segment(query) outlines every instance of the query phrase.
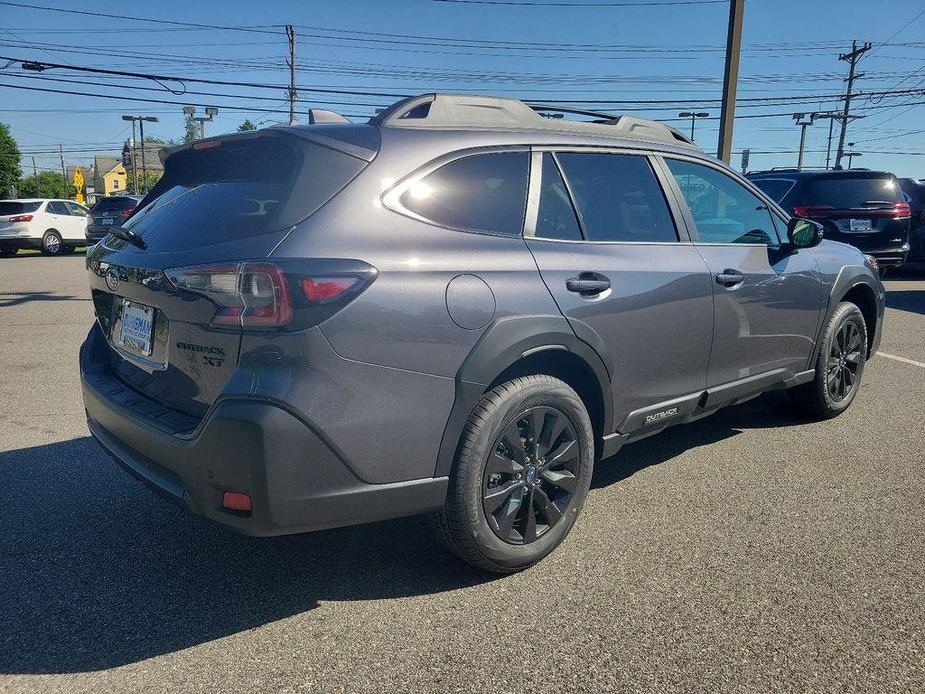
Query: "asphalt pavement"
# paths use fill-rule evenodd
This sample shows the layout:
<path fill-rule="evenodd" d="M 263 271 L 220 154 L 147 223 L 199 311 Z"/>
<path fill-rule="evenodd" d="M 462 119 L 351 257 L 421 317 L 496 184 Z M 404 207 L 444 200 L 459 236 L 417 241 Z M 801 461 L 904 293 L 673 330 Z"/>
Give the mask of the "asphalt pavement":
<path fill-rule="evenodd" d="M 776 392 L 628 447 L 598 468 L 587 504 L 568 540 L 548 560 L 521 574 L 499 578 L 477 573 L 444 553 L 419 518 L 276 539 L 246 539 L 190 516 L 157 497 L 116 467 L 87 435 L 76 367 L 78 347 L 93 320 L 82 257 L 0 259 L 0 691 L 31 692 L 595 692 L 733 691 L 738 692 L 922 692 L 925 684 L 925 265 L 896 273 L 888 280 L 886 331 L 879 356 L 869 363 L 857 401 L 842 417 L 823 423 L 803 423 L 790 414 L 784 395 Z"/>

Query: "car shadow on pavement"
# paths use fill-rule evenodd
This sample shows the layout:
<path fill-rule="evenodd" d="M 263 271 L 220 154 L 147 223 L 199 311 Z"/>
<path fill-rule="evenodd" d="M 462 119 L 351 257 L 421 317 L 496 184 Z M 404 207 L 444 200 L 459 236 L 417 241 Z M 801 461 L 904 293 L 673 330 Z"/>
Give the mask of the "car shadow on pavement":
<path fill-rule="evenodd" d="M 18 305 L 33 302 L 39 302 L 82 301 L 90 301 L 90 297 L 67 295 L 61 295 L 38 292 L 17 293 L 0 293 L 0 308 Z"/>
<path fill-rule="evenodd" d="M 89 437 L 0 453 L 0 486 L 3 509 L 0 519 L 0 615 L 0 674 L 74 673 L 107 669 L 187 648 L 308 611 L 325 601 L 359 601 L 422 595 L 467 588 L 494 579 L 470 568 L 444 551 L 431 535 L 424 519 L 419 517 L 294 536 L 260 539 L 240 536 L 164 502 L 118 468 Z M 595 472 L 594 487 L 610 485 L 644 468 L 667 460 L 687 449 L 719 441 L 747 428 L 789 425 L 795 421 L 763 397 L 761 403 L 739 406 L 691 427 L 680 426 L 672 434 L 635 443 Z"/>
<path fill-rule="evenodd" d="M 911 290 L 893 290 L 887 292 L 885 302 L 887 307 L 902 311 L 921 314 L 925 315 L 925 286 L 921 291 Z"/>

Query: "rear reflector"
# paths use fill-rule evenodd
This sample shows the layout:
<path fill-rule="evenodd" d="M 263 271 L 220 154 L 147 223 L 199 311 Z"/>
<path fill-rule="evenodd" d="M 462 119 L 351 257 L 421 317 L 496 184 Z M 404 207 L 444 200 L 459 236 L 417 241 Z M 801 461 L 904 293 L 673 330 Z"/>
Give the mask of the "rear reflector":
<path fill-rule="evenodd" d="M 224 509 L 242 512 L 252 512 L 252 505 L 250 496 L 246 494 L 238 492 L 224 492 L 222 500 L 222 506 Z"/>

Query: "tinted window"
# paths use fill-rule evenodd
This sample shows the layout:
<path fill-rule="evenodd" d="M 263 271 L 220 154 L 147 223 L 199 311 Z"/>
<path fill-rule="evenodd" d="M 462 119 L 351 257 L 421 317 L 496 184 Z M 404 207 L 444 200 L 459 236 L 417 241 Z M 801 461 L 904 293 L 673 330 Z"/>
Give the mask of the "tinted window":
<path fill-rule="evenodd" d="M 226 141 L 218 146 L 200 150 L 184 150 L 167 159 L 165 173 L 146 199 L 147 204 L 135 212 L 124 225 L 140 234 L 151 251 L 177 251 L 245 238 L 289 228 L 315 211 L 343 187 L 365 166 L 366 162 L 343 152 L 302 140 L 267 137 L 250 140 Z"/>
<path fill-rule="evenodd" d="M 427 176 L 402 195 L 401 202 L 406 208 L 440 225 L 475 230 L 495 232 L 516 235 L 522 232 L 525 209 L 528 173 L 528 152 L 506 152 L 471 156 L 449 163 Z"/>
<path fill-rule="evenodd" d="M 115 212 L 134 208 L 136 204 L 135 200 L 127 197 L 115 196 L 117 197 L 106 197 L 101 199 L 93 206 L 92 211 L 94 213 Z"/>
<path fill-rule="evenodd" d="M 782 179 L 753 179 L 752 182 L 773 200 L 779 203 L 794 186 L 795 181 Z"/>
<path fill-rule="evenodd" d="M 569 240 L 581 240 L 582 236 L 576 215 L 569 194 L 553 157 L 550 153 L 545 153 L 543 157 L 541 189 L 535 235 L 541 238 Z"/>
<path fill-rule="evenodd" d="M 59 201 L 53 201 L 48 203 L 48 205 L 46 209 L 49 213 L 61 215 L 70 215 L 67 205 L 63 202 Z"/>
<path fill-rule="evenodd" d="M 0 215 L 15 215 L 37 211 L 41 203 L 40 201 L 34 202 L 0 201 Z"/>
<path fill-rule="evenodd" d="M 799 199 L 796 204 L 811 205 L 826 205 L 838 209 L 861 207 L 879 202 L 888 203 L 902 202 L 903 198 L 898 182 L 892 175 L 863 173 L 859 172 L 817 177 L 807 180 L 799 193 Z"/>
<path fill-rule="evenodd" d="M 557 156 L 575 199 L 587 239 L 593 241 L 623 241 L 654 242 L 677 241 L 677 234 L 662 191 L 647 160 L 643 156 L 588 153 L 561 153 Z"/>
<path fill-rule="evenodd" d="M 691 162 L 669 158 L 665 160 L 676 180 L 691 211 L 700 241 L 710 243 L 739 243 L 775 245 L 779 243 L 770 213 L 765 203 L 737 181 L 716 169 Z"/>

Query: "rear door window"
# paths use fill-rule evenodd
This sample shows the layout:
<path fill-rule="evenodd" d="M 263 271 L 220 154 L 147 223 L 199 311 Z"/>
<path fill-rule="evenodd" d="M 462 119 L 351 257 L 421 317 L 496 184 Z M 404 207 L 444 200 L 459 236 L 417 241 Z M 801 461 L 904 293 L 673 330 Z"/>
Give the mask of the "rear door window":
<path fill-rule="evenodd" d="M 59 201 L 52 201 L 48 203 L 47 212 L 54 214 L 66 216 L 70 215 L 67 205 L 63 202 Z"/>
<path fill-rule="evenodd" d="M 678 236 L 664 194 L 647 159 L 639 155 L 561 152 L 556 156 L 574 197 L 586 238 L 590 241 L 657 242 L 677 242 Z"/>
<path fill-rule="evenodd" d="M 552 154 L 548 152 L 543 154 L 541 188 L 535 235 L 539 238 L 566 240 L 581 240 L 582 236 L 577 217 L 567 188 Z"/>
<path fill-rule="evenodd" d="M 405 208 L 438 225 L 468 230 L 520 235 L 523 227 L 526 202 L 529 154 L 525 152 L 499 152 L 469 156 L 450 162 L 422 179 L 401 196 L 401 203 Z"/>
<path fill-rule="evenodd" d="M 179 251 L 247 238 L 287 229 L 311 214 L 347 184 L 367 164 L 366 160 L 303 138 L 265 136 L 253 139 L 224 141 L 207 149 L 189 149 L 178 152 L 166 160 L 165 173 L 146 199 L 146 204 L 123 225 L 138 233 L 152 251 Z"/>
<path fill-rule="evenodd" d="M 799 195 L 801 199 L 798 204 L 807 205 L 824 205 L 839 209 L 861 208 L 895 203 L 904 201 L 897 179 L 891 175 L 861 172 L 850 172 L 835 175 L 814 177 L 804 183 Z"/>

